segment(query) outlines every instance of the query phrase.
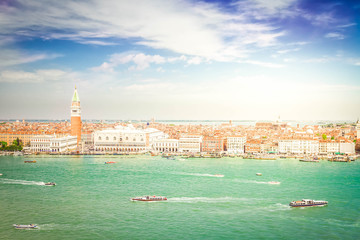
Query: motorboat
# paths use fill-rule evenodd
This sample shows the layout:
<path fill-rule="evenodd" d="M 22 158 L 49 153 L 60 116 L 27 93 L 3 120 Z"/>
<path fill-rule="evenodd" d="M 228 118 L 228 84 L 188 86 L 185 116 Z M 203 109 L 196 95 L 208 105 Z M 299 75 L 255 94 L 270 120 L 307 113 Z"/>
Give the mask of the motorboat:
<path fill-rule="evenodd" d="M 268 184 L 280 184 L 280 182 L 276 181 L 272 181 L 268 182 Z"/>
<path fill-rule="evenodd" d="M 105 162 L 105 164 L 109 164 L 116 163 L 115 161 L 109 161 Z"/>
<path fill-rule="evenodd" d="M 16 224 L 13 224 L 13 226 L 17 229 L 36 229 L 39 227 L 35 224 L 23 225 Z"/>
<path fill-rule="evenodd" d="M 25 160 L 27 161 L 23 161 L 26 163 L 36 163 L 36 160 Z"/>
<path fill-rule="evenodd" d="M 256 173 L 257 176 L 262 176 L 262 173 Z"/>
<path fill-rule="evenodd" d="M 146 201 L 144 202 L 153 201 L 166 201 L 167 199 L 166 197 L 158 196 L 145 196 L 143 197 L 139 197 L 131 198 L 131 201 Z"/>
<path fill-rule="evenodd" d="M 303 199 L 300 201 L 294 201 L 290 202 L 289 206 L 294 207 L 303 207 L 320 206 L 324 206 L 328 204 L 328 201 L 319 200 Z"/>
<path fill-rule="evenodd" d="M 48 182 L 44 184 L 47 186 L 55 186 L 57 184 L 53 182 Z"/>
<path fill-rule="evenodd" d="M 0 173 L 0 177 L 1 176 L 4 174 Z"/>
<path fill-rule="evenodd" d="M 215 177 L 224 177 L 224 175 L 220 174 L 214 174 Z"/>

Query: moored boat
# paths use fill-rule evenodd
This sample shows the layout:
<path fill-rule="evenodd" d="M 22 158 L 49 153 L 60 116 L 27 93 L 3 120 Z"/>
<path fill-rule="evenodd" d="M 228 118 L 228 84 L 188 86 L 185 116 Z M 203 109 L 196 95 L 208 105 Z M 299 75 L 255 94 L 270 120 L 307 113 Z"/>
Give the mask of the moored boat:
<path fill-rule="evenodd" d="M 304 162 L 318 162 L 320 161 L 316 158 L 310 159 L 312 158 L 305 158 L 303 159 L 299 159 L 299 161 Z"/>
<path fill-rule="evenodd" d="M 23 225 L 16 224 L 13 224 L 13 226 L 17 229 L 36 229 L 39 227 L 35 224 Z"/>
<path fill-rule="evenodd" d="M 48 182 L 44 184 L 47 186 L 55 186 L 57 184 L 53 182 Z"/>
<path fill-rule="evenodd" d="M 26 163 L 36 163 L 36 160 L 25 160 L 27 161 L 23 161 Z"/>
<path fill-rule="evenodd" d="M 131 201 L 146 201 L 144 202 L 153 201 L 166 201 L 167 199 L 166 197 L 158 196 L 145 196 L 143 197 L 139 197 L 131 198 Z"/>
<path fill-rule="evenodd" d="M 294 201 L 290 202 L 289 206 L 294 207 L 303 207 L 320 206 L 324 206 L 328 204 L 328 201 L 319 200 L 303 199 L 300 201 Z"/>

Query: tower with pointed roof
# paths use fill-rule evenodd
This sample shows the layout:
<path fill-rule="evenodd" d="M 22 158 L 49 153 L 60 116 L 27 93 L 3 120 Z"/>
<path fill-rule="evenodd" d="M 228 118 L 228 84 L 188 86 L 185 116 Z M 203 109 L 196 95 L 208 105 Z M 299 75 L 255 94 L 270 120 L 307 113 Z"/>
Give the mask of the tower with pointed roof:
<path fill-rule="evenodd" d="M 80 101 L 76 86 L 75 87 L 75 88 L 72 100 L 71 109 L 71 135 L 73 136 L 77 136 L 77 143 L 79 146 L 79 142 L 81 141 L 81 129 L 82 125 L 81 120 L 81 114 Z"/>
<path fill-rule="evenodd" d="M 356 125 L 357 139 L 360 139 L 360 122 L 358 118 Z"/>

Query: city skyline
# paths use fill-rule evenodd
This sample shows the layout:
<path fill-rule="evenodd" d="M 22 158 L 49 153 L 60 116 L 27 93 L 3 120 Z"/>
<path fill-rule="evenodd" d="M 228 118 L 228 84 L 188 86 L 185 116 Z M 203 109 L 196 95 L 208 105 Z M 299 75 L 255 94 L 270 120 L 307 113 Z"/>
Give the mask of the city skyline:
<path fill-rule="evenodd" d="M 360 4 L 355 1 L 324 1 L 320 2 L 288 0 L 271 1 L 257 0 L 231 1 L 82 1 L 18 1 L 0 2 L 0 89 L 1 99 L 0 107 L 2 119 L 68 119 L 74 86 L 78 86 L 83 119 L 169 119 L 209 120 L 276 119 L 280 114 L 282 119 L 315 120 L 356 120 L 360 115 L 360 31 Z"/>

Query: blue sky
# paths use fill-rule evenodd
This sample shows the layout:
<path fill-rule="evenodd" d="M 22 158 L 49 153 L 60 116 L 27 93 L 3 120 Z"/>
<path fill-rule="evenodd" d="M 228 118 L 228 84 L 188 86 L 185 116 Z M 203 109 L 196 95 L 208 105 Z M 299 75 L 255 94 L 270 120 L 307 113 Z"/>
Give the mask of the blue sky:
<path fill-rule="evenodd" d="M 315 120 L 356 120 L 360 115 L 360 3 L 356 1 L 251 0 L 225 1 L 154 0 L 110 1 L 2 0 L 0 4 L 0 119 L 69 119 L 71 98 L 76 84 L 81 101 L 83 119 L 185 119 L 255 119 L 275 119 L 280 115 L 282 119 Z"/>

